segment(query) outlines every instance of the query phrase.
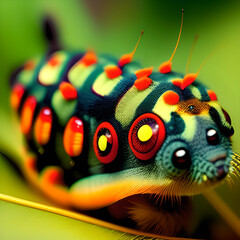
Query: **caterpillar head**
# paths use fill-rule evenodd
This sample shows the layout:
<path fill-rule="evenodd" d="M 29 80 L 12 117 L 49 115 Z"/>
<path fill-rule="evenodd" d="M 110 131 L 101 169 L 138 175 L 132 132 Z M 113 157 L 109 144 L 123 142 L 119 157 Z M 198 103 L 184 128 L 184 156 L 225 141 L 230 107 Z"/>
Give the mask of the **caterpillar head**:
<path fill-rule="evenodd" d="M 163 74 L 150 71 L 145 69 L 142 77 L 146 79 L 141 82 L 137 73 L 135 83 L 118 101 L 113 115 L 107 113 L 109 107 L 105 104 L 105 110 L 101 107 L 102 116 L 105 121 L 100 120 L 94 124 L 94 136 L 93 141 L 94 153 L 91 170 L 94 176 L 87 180 L 88 185 L 97 186 L 96 191 L 101 188 L 101 200 L 93 204 L 105 206 L 132 195 L 146 193 L 161 196 L 180 196 L 196 194 L 218 183 L 228 175 L 232 153 L 230 137 L 233 133 L 230 118 L 217 102 L 216 94 L 198 82 L 194 82 L 182 89 L 175 84 L 176 79 L 184 78 L 181 74 L 175 73 Z M 81 181 L 75 184 L 74 188 L 80 189 Z"/>
<path fill-rule="evenodd" d="M 152 91 L 139 107 L 138 111 L 140 114 L 133 122 L 130 129 L 128 138 L 130 147 L 136 158 L 144 162 L 150 161 L 151 163 L 143 174 L 153 180 L 152 189 L 156 183 L 155 178 L 167 183 L 160 190 L 161 194 L 172 195 L 189 195 L 201 192 L 209 186 L 217 184 L 229 174 L 230 162 L 233 154 L 231 148 L 230 137 L 233 133 L 230 117 L 227 113 L 219 104 L 215 93 L 197 82 L 181 87 L 179 74 L 171 73 L 167 81 L 161 83 L 161 74 L 152 74 L 151 79 L 155 78 L 152 84 Z M 148 112 L 143 107 L 149 107 Z"/>

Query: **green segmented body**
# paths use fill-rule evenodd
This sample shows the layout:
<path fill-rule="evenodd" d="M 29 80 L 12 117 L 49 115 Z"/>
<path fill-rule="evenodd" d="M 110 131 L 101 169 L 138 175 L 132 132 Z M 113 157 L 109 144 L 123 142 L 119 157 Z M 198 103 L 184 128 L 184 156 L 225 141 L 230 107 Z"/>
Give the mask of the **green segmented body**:
<path fill-rule="evenodd" d="M 135 73 L 141 67 L 135 63 L 129 63 L 121 68 L 122 74 L 112 79 L 107 76 L 106 67 L 111 66 L 118 68 L 118 61 L 104 56 L 96 57 L 93 53 L 81 54 L 70 54 L 62 51 L 58 51 L 36 63 L 34 61 L 26 63 L 23 69 L 16 77 L 15 89 L 21 87 L 24 92 L 19 101 L 19 106 L 18 110 L 20 114 L 22 130 L 26 136 L 32 151 L 37 154 L 36 169 L 40 174 L 49 167 L 55 166 L 63 172 L 63 182 L 70 188 L 79 181 L 87 181 L 95 176 L 99 178 L 126 171 L 133 171 L 133 169 L 154 164 L 153 158 L 157 157 L 156 153 L 148 159 L 148 153 L 145 152 L 147 161 L 142 160 L 135 156 L 129 144 L 128 134 L 131 126 L 136 118 L 147 113 L 155 114 L 163 122 L 165 130 L 160 134 L 166 134 L 167 137 L 178 135 L 191 142 L 197 130 L 197 118 L 202 117 L 216 124 L 227 135 L 231 135 L 232 128 L 226 120 L 222 111 L 215 99 L 211 101 L 211 92 L 200 84 L 195 82 L 183 90 L 173 84 L 172 80 L 184 77 L 180 74 L 174 73 L 164 74 L 153 72 L 147 77 L 152 80 L 151 84 L 144 89 L 138 90 L 136 83 L 137 77 Z M 117 151 L 113 159 L 108 159 L 108 155 L 104 156 L 104 152 L 94 153 L 93 143 L 94 135 L 98 126 L 104 122 L 109 123 L 116 133 L 117 145 L 112 144 L 112 151 Z M 164 100 L 165 93 L 174 93 L 180 98 L 176 104 L 169 103 Z M 77 131 L 78 125 L 73 121 L 71 128 L 70 122 L 73 117 L 80 120 L 83 127 L 81 131 Z M 46 108 L 51 112 L 50 120 L 44 118 L 44 114 L 40 111 Z M 31 102 L 26 104 L 30 96 L 35 102 L 35 106 L 31 108 Z M 40 141 L 43 134 L 47 135 L 48 140 Z M 43 129 L 44 123 L 49 125 L 45 133 Z M 103 145 L 107 143 L 107 137 L 101 139 Z M 63 83 L 67 84 L 66 88 L 61 88 Z M 75 97 L 65 97 L 74 93 Z M 192 111 L 189 106 L 196 106 Z M 162 146 L 158 146 L 158 151 Z M 73 146 L 70 146 L 69 140 Z"/>

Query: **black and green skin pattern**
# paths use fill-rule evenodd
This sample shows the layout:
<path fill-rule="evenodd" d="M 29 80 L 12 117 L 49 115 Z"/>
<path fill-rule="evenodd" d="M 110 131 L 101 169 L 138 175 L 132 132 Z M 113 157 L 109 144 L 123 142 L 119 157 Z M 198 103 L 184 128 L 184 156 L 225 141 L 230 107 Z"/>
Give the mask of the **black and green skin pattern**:
<path fill-rule="evenodd" d="M 27 177 L 41 188 L 50 197 L 57 201 L 66 205 L 88 210 L 97 209 L 107 206 L 132 195 L 145 193 L 160 196 L 182 196 L 196 194 L 201 192 L 210 186 L 216 185 L 232 171 L 230 165 L 233 153 L 231 148 L 230 137 L 233 133 L 230 118 L 226 111 L 222 109 L 217 100 L 216 94 L 196 80 L 182 87 L 176 82 L 183 81 L 184 75 L 176 72 L 162 73 L 142 68 L 138 63 L 130 61 L 124 64 L 117 59 L 108 55 L 97 56 L 94 52 L 73 53 L 54 49 L 40 59 L 33 59 L 25 64 L 14 73 L 11 79 L 12 90 L 11 103 L 14 109 L 19 113 L 21 129 L 27 142 L 27 151 L 31 157 L 25 157 L 20 165 Z M 51 113 L 50 129 L 44 131 L 41 124 L 46 123 L 41 112 L 46 107 Z M 81 122 L 82 129 L 79 136 L 78 128 L 69 126 L 73 117 Z M 28 102 L 29 97 L 35 101 L 35 105 Z M 75 154 L 69 154 L 75 145 Z M 48 137 L 42 142 L 43 135 Z M 153 204 L 152 200 L 148 201 Z"/>
<path fill-rule="evenodd" d="M 65 55 L 67 60 L 63 63 L 54 83 L 49 85 L 41 83 L 39 79 L 39 73 L 48 62 L 59 54 L 59 51 L 43 58 L 40 62 L 38 62 L 33 70 L 24 69 L 17 74 L 15 84 L 20 82 L 23 86 L 25 91 L 22 97 L 18 111 L 21 115 L 24 103 L 28 96 L 35 96 L 40 99 L 37 103 L 34 113 L 33 125 L 41 109 L 46 106 L 52 109 L 52 114 L 53 121 L 50 140 L 45 146 L 39 146 L 34 138 L 32 130 L 26 136 L 26 138 L 31 150 L 37 155 L 37 170 L 40 172 L 48 166 L 60 166 L 64 171 L 64 182 L 69 187 L 81 178 L 97 174 L 113 173 L 141 167 L 151 168 L 155 168 L 156 158 L 160 158 L 161 148 L 155 156 L 146 161 L 140 160 L 135 156 L 129 146 L 128 139 L 129 129 L 136 118 L 146 113 L 152 113 L 155 105 L 162 95 L 169 90 L 174 91 L 180 98 L 179 102 L 185 102 L 196 99 L 195 95 L 190 86 L 182 90 L 171 82 L 174 79 L 183 78 L 182 74 L 172 72 L 167 74 L 162 74 L 154 71 L 149 77 L 153 82 L 147 89 L 138 91 L 139 96 L 148 89 L 151 89 L 143 101 L 140 100 L 135 108 L 135 112 L 128 124 L 123 126 L 120 118 L 116 120 L 116 110 L 124 96 L 129 90 L 135 88 L 134 83 L 137 78 L 134 72 L 142 68 L 136 63 L 130 63 L 122 67 L 122 79 L 117 82 L 109 94 L 102 96 L 93 90 L 93 85 L 104 71 L 104 68 L 109 65 L 118 65 L 118 61 L 112 57 L 100 56 L 97 62 L 91 65 L 93 69 L 87 78 L 81 81 L 84 82 L 80 88 L 75 87 L 78 93 L 77 99 L 71 100 L 67 100 L 61 97 L 64 106 L 58 106 L 58 102 L 54 105 L 53 100 L 53 96 L 59 89 L 60 82 L 70 82 L 68 78 L 68 74 L 71 68 L 82 58 L 85 53 L 76 54 L 60 52 Z M 195 129 L 188 129 L 187 123 L 178 112 L 170 111 L 171 118 L 169 122 L 164 122 L 166 133 L 166 141 L 177 136 L 180 138 L 184 131 L 194 132 L 191 144 L 195 144 L 199 141 L 195 136 L 201 126 L 214 127 L 221 135 L 224 146 L 221 148 L 226 149 L 230 148 L 230 143 L 228 137 L 233 134 L 233 129 L 228 122 L 223 120 L 223 112 L 219 111 L 216 107 L 209 105 L 208 115 L 210 120 L 205 120 L 201 119 L 201 110 L 194 112 L 187 108 L 183 110 L 188 119 L 196 118 L 198 123 Z M 115 159 L 109 164 L 103 164 L 95 157 L 93 167 L 89 162 L 89 152 L 93 152 L 93 138 L 96 128 L 103 122 L 109 122 L 114 128 L 118 137 L 118 153 Z M 83 121 L 84 133 L 83 151 L 78 157 L 69 157 L 63 148 L 62 141 L 63 132 L 69 119 L 75 116 Z M 205 87 L 198 82 L 194 82 L 191 86 L 198 90 L 200 97 L 199 101 L 207 104 L 211 103 L 210 98 Z M 32 71 L 29 79 L 23 80 L 24 71 Z M 216 145 L 203 146 L 209 150 L 215 152 Z M 161 113 L 161 109 L 159 109 L 159 117 L 164 119 L 165 112 Z M 74 102 L 71 112 L 64 112 Z M 71 160 L 75 163 L 71 168 L 70 164 Z M 129 106 L 131 103 L 131 97 L 128 101 Z M 61 110 L 55 110 L 57 105 Z"/>

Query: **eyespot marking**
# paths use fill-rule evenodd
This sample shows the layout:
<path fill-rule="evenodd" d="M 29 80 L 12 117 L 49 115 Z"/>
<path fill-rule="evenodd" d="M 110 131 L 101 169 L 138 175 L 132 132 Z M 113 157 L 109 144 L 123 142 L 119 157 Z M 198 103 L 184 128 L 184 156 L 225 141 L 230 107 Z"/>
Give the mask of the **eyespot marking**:
<path fill-rule="evenodd" d="M 142 115 L 135 120 L 132 125 L 129 132 L 128 138 L 130 147 L 133 152 L 135 156 L 141 160 L 148 160 L 152 158 L 160 148 L 163 143 L 165 139 L 165 127 L 161 119 L 155 115 L 151 113 L 147 113 Z"/>
<path fill-rule="evenodd" d="M 111 124 L 107 122 L 104 122 L 100 124 L 96 130 L 94 137 L 93 143 L 94 151 L 99 161 L 105 164 L 107 164 L 111 162 L 116 158 L 118 151 L 118 139 L 117 134 L 114 128 Z"/>

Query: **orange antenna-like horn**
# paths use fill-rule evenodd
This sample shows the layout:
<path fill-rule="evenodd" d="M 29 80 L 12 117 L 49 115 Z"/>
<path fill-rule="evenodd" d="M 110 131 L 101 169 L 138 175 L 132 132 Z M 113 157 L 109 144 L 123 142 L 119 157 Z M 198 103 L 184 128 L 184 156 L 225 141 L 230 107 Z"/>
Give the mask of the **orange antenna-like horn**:
<path fill-rule="evenodd" d="M 138 46 L 144 31 L 142 29 L 140 36 L 134 49 L 131 53 L 123 55 L 120 59 L 118 63 L 119 67 L 122 67 L 127 64 L 131 62 L 135 52 Z"/>
<path fill-rule="evenodd" d="M 169 60 L 161 64 L 159 68 L 159 72 L 164 74 L 167 73 L 171 72 L 172 60 L 177 49 L 179 43 L 182 30 L 183 22 L 183 14 L 184 10 L 182 8 L 182 16 L 180 30 L 177 42 L 174 50 L 172 55 Z"/>
<path fill-rule="evenodd" d="M 184 86 L 186 87 L 193 83 L 196 79 L 201 70 L 206 63 L 215 53 L 221 46 L 221 45 L 219 46 L 213 50 L 203 62 L 200 66 L 197 72 L 195 73 L 188 73 L 184 76 L 183 81 L 185 83 Z"/>
<path fill-rule="evenodd" d="M 186 68 L 186 73 L 187 75 L 188 71 L 191 60 L 193 52 L 194 49 L 198 38 L 198 35 L 196 35 L 193 42 L 190 52 L 188 58 Z"/>

